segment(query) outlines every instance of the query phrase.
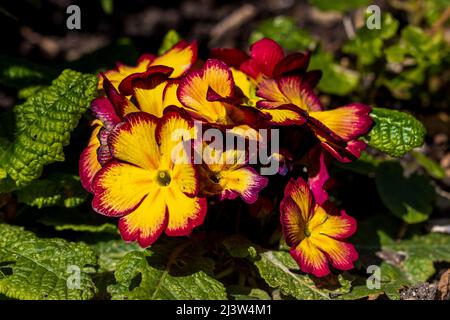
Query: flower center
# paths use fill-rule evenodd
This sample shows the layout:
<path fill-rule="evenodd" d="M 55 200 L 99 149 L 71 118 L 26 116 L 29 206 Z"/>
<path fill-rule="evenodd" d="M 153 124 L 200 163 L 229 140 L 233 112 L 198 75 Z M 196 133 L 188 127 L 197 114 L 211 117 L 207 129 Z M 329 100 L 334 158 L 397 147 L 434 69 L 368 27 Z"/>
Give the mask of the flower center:
<path fill-rule="evenodd" d="M 157 182 L 162 186 L 167 186 L 169 185 L 171 181 L 171 177 L 168 171 L 159 171 L 157 175 Z"/>
<path fill-rule="evenodd" d="M 307 225 L 304 230 L 304 233 L 306 237 L 310 237 L 311 236 L 311 232 L 308 227 Z"/>
<path fill-rule="evenodd" d="M 220 174 L 221 173 L 218 172 L 214 173 L 209 176 L 210 180 L 214 183 L 219 183 L 221 178 L 220 175 Z"/>

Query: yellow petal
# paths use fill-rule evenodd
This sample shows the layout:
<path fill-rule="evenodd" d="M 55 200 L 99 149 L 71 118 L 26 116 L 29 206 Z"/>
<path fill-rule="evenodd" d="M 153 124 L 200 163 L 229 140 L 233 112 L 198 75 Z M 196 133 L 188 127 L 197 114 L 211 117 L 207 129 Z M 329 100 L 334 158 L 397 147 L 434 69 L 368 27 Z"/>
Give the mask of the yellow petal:
<path fill-rule="evenodd" d="M 156 120 L 150 115 L 141 112 L 128 115 L 125 119 L 126 122 L 112 132 L 109 138 L 110 150 L 114 158 L 136 165 L 142 168 L 152 169 L 154 170 L 159 167 L 160 160 L 157 143 L 155 139 L 156 125 Z"/>
<path fill-rule="evenodd" d="M 142 247 L 147 247 L 154 243 L 166 227 L 167 223 L 167 216 L 165 192 L 162 188 L 155 187 L 138 207 L 134 211 L 120 219 L 119 223 L 119 227 L 122 237 L 127 241 L 138 241 Z"/>
<path fill-rule="evenodd" d="M 175 185 L 171 185 L 167 190 L 167 203 L 169 215 L 169 219 L 166 231 L 166 235 L 177 236 L 188 235 L 192 230 L 195 227 L 203 223 L 206 212 L 206 202 L 204 198 L 190 197 L 186 195 Z"/>
<path fill-rule="evenodd" d="M 167 82 L 163 82 L 151 89 L 137 88 L 136 87 L 134 91 L 137 102 L 141 110 L 148 113 L 153 115 L 159 118 L 162 117 L 164 108 L 163 103 L 163 93 Z"/>
<path fill-rule="evenodd" d="M 97 174 L 92 183 L 92 188 L 94 193 L 93 208 L 99 213 L 110 216 L 120 216 L 133 210 L 149 192 L 154 184 L 154 175 L 151 171 L 140 168 L 130 164 L 113 161 L 103 167 Z"/>

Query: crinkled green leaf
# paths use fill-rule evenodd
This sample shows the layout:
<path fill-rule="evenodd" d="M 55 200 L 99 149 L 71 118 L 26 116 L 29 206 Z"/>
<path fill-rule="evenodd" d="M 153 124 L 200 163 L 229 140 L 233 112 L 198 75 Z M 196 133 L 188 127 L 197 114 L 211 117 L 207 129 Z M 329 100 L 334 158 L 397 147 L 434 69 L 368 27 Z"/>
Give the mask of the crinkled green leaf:
<path fill-rule="evenodd" d="M 15 119 L 15 139 L 2 156 L 0 160 L 0 167 L 4 168 L 8 174 L 15 182 L 17 186 L 22 187 L 39 177 L 44 166 L 52 162 L 64 160 L 63 147 L 69 143 L 71 131 L 76 127 L 81 116 L 87 109 L 96 91 L 97 79 L 94 75 L 84 74 L 69 70 L 65 70 L 49 87 L 42 90 L 22 104 L 14 107 Z"/>
<path fill-rule="evenodd" d="M 382 108 L 372 108 L 372 111 L 370 115 L 374 122 L 374 126 L 369 132 L 366 137 L 368 144 L 373 147 L 394 157 L 401 157 L 407 152 L 416 147 L 420 147 L 423 143 L 426 132 L 425 128 L 422 123 L 415 118 L 413 116 L 403 112 Z"/>
<path fill-rule="evenodd" d="M 434 189 L 431 185 L 427 177 L 415 173 L 409 177 L 405 177 L 402 166 L 399 163 L 390 161 L 392 162 L 385 162 L 379 165 L 376 172 L 376 184 L 378 192 L 383 202 L 392 213 L 403 220 L 408 223 L 418 223 L 427 220 L 431 212 L 435 194 Z"/>
<path fill-rule="evenodd" d="M 322 77 L 318 85 L 320 90 L 325 93 L 339 95 L 346 95 L 355 90 L 358 85 L 360 77 L 356 71 L 348 69 L 335 62 L 332 54 L 321 50 L 320 50 L 312 55 L 309 67 L 312 70 L 317 69 L 322 71 Z"/>
<path fill-rule="evenodd" d="M 249 43 L 251 44 L 263 38 L 271 38 L 277 42 L 285 49 L 291 51 L 296 51 L 315 48 L 316 42 L 307 31 L 298 27 L 295 21 L 291 17 L 283 16 L 278 16 L 262 21 L 250 36 Z"/>
<path fill-rule="evenodd" d="M 29 86 L 19 90 L 18 94 L 18 98 L 24 100 L 29 98 L 36 94 L 41 90 L 47 87 L 48 86 L 42 85 L 32 85 L 34 86 Z"/>
<path fill-rule="evenodd" d="M 54 173 L 46 179 L 38 180 L 18 191 L 17 194 L 19 202 L 39 208 L 54 206 L 62 206 L 68 208 L 76 207 L 85 201 L 88 195 L 84 190 L 81 185 L 79 177 L 74 175 L 58 173 Z"/>
<path fill-rule="evenodd" d="M 414 236 L 410 239 L 406 239 L 401 241 L 391 241 L 383 245 L 383 249 L 401 253 L 405 257 L 398 266 L 403 271 L 410 282 L 414 284 L 427 281 L 436 271 L 434 267 L 434 262 L 450 262 L 450 235 L 438 233 L 432 233 L 425 235 L 418 235 Z"/>
<path fill-rule="evenodd" d="M 288 252 L 282 251 L 266 251 L 253 244 L 247 239 L 237 236 L 233 236 L 224 240 L 223 244 L 231 255 L 238 258 L 246 258 L 253 262 L 258 270 L 261 276 L 267 283 L 270 287 L 279 289 L 285 294 L 300 299 L 331 299 L 330 294 L 337 295 L 347 291 L 349 288 L 345 286 L 335 290 L 329 290 L 324 288 L 319 289 L 313 280 L 313 277 L 300 273 L 299 268 Z"/>
<path fill-rule="evenodd" d="M 0 55 L 0 83 L 6 86 L 11 87 L 18 88 L 18 89 L 34 85 L 48 84 L 51 80 L 56 75 L 54 71 L 41 65 L 35 64 L 24 59 L 2 55 Z"/>
<path fill-rule="evenodd" d="M 309 0 L 310 3 L 321 10 L 326 11 L 346 11 L 358 8 L 359 7 L 366 6 L 370 4 L 370 0 L 352 0 L 340 1 L 320 0 Z"/>
<path fill-rule="evenodd" d="M 382 262 L 379 267 L 380 267 L 380 288 L 367 286 L 367 279 L 362 278 L 353 283 L 354 284 L 350 292 L 345 294 L 341 296 L 342 299 L 347 300 L 351 300 L 365 298 L 371 295 L 386 294 L 391 300 L 399 300 L 400 298 L 399 290 L 411 284 L 405 276 L 402 271 L 395 267 L 385 262 Z M 369 278 L 369 284 L 373 285 L 372 280 L 371 282 Z M 367 276 L 371 276 L 369 273 Z"/>
<path fill-rule="evenodd" d="M 181 243 L 173 241 L 164 246 L 158 244 L 150 250 L 144 251 L 137 251 L 129 253 L 118 263 L 115 273 L 117 284 L 107 287 L 113 299 L 168 299 L 172 300 L 213 299 L 226 299 L 226 292 L 225 287 L 211 276 L 214 268 L 214 261 L 203 256 L 198 242 L 192 243 L 185 240 Z"/>
<path fill-rule="evenodd" d="M 356 37 L 343 46 L 343 51 L 346 53 L 351 53 L 357 55 L 359 62 L 363 65 L 368 65 L 373 63 L 378 58 L 382 57 L 383 51 L 384 41 L 394 36 L 398 28 L 399 22 L 393 18 L 391 14 L 387 13 L 382 15 L 381 22 L 381 29 L 368 29 L 365 25 L 358 29 L 356 33 Z"/>
<path fill-rule="evenodd" d="M 96 266 L 97 258 L 94 252 L 86 244 L 68 242 L 64 240 L 55 238 L 51 239 L 40 239 L 32 233 L 15 226 L 0 224 L 0 269 L 2 276 L 0 280 L 0 293 L 12 298 L 19 299 L 92 299 L 96 292 L 96 288 L 88 272 L 89 266 Z M 75 280 L 79 274 L 79 283 Z"/>
<path fill-rule="evenodd" d="M 142 250 L 137 243 L 127 243 L 121 239 L 117 240 L 102 241 L 95 243 L 90 247 L 97 253 L 98 257 L 99 270 L 100 272 L 107 271 L 114 271 L 117 265 L 122 259 L 126 254 L 134 251 L 138 251 Z"/>
<path fill-rule="evenodd" d="M 428 157 L 424 154 L 420 152 L 413 151 L 411 153 L 416 160 L 418 164 L 419 164 L 433 177 L 437 179 L 441 179 L 445 178 L 445 172 L 443 168 L 437 163 Z"/>
<path fill-rule="evenodd" d="M 159 49 L 158 54 L 161 55 L 163 54 L 170 49 L 181 40 L 181 38 L 179 34 L 178 34 L 176 30 L 169 30 L 164 37 L 161 45 Z"/>

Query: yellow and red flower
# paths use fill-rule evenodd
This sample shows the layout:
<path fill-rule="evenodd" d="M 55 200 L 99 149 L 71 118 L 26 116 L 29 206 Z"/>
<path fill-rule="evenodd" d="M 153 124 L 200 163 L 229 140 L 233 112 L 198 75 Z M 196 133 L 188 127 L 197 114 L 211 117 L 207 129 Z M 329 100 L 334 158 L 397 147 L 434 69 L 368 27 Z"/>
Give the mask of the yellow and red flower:
<path fill-rule="evenodd" d="M 250 55 L 238 49 L 218 48 L 211 50 L 211 57 L 222 60 L 230 66 L 240 70 L 252 78 L 258 83 L 265 78 L 276 78 L 288 74 L 295 74 L 304 76 L 310 83 L 312 87 L 316 84 L 321 75 L 320 71 L 315 71 L 305 72 L 309 62 L 310 56 L 309 52 L 303 53 L 293 53 L 285 56 L 283 49 L 278 43 L 268 38 L 264 38 L 250 45 Z"/>
<path fill-rule="evenodd" d="M 354 262 L 359 258 L 354 246 L 344 241 L 356 231 L 356 221 L 345 213 L 345 211 L 341 211 L 338 215 L 331 214 L 322 206 L 316 204 L 307 184 L 303 179 L 299 178 L 296 180 L 291 179 L 285 189 L 285 195 L 280 205 L 281 217 L 280 218 L 286 243 L 291 247 L 290 254 L 296 261 L 303 272 L 312 274 L 318 277 L 327 276 L 330 272 L 329 264 L 335 268 L 341 270 L 348 270 L 354 268 Z"/>
<path fill-rule="evenodd" d="M 238 97 L 236 96 L 234 80 L 230 69 L 224 62 L 214 59 L 208 59 L 201 70 L 192 71 L 183 78 L 180 83 L 177 92 L 178 98 L 190 115 L 194 118 L 213 125 L 228 127 L 250 124 L 255 124 L 258 120 L 258 116 L 253 108 L 238 106 L 240 102 Z"/>
<path fill-rule="evenodd" d="M 150 66 L 165 66 L 171 68 L 170 78 L 178 78 L 184 74 L 195 62 L 197 58 L 197 42 L 189 43 L 185 41 L 180 41 L 164 54 L 160 56 L 156 57 L 150 54 L 145 54 L 140 57 L 136 66 L 128 66 L 121 63 L 117 63 L 116 69 L 105 72 L 105 76 L 109 79 L 115 88 L 118 89 L 121 82 L 130 75 L 141 74 L 146 72 Z M 102 89 L 103 83 L 103 79 L 101 76 L 98 87 Z"/>
<path fill-rule="evenodd" d="M 181 163 L 173 161 L 172 153 L 176 145 L 183 141 L 187 136 L 174 137 L 173 132 L 180 130 L 189 132 L 193 125 L 178 113 L 170 110 L 160 119 L 143 112 L 126 115 L 124 121 L 113 130 L 108 139 L 109 148 L 114 159 L 101 168 L 94 178 L 92 184 L 92 189 L 94 194 L 93 205 L 94 210 L 104 215 L 115 217 L 120 217 L 119 228 L 123 238 L 127 241 L 138 241 L 141 246 L 146 247 L 152 244 L 164 231 L 167 235 L 176 236 L 189 235 L 193 228 L 203 223 L 206 211 L 206 199 L 198 197 L 198 181 L 195 167 L 186 159 L 179 159 Z"/>
<path fill-rule="evenodd" d="M 206 196 L 219 196 L 220 200 L 240 198 L 248 204 L 256 204 L 260 192 L 268 183 L 268 179 L 256 172 L 258 165 L 249 165 L 249 154 L 267 148 L 258 129 L 294 125 L 306 128 L 288 131 L 310 139 L 289 139 L 289 150 L 277 149 L 270 154 L 270 159 L 279 162 L 279 173 L 285 175 L 294 166 L 305 160 L 309 178 L 307 183 L 301 178 L 289 181 L 280 207 L 283 232 L 292 256 L 303 271 L 320 277 L 330 273 L 330 265 L 339 270 L 349 270 L 358 256 L 353 246 L 345 241 L 356 230 L 356 222 L 343 211 L 337 214 L 329 207 L 327 190 L 329 177 L 327 163 L 332 156 L 343 162 L 355 160 L 366 144 L 357 139 L 371 127 L 370 108 L 357 102 L 332 110 L 324 110 L 313 89 L 322 74 L 318 71 L 307 71 L 310 56 L 308 52 L 285 55 L 281 47 L 273 40 L 263 39 L 251 45 L 250 54 L 234 49 L 214 49 L 211 58 L 198 69 L 192 68 L 197 59 L 197 44 L 181 41 L 161 56 L 143 55 L 134 67 L 118 64 L 117 68 L 101 74 L 100 84 L 106 96 L 93 101 L 91 108 L 96 120 L 92 122 L 93 131 L 86 148 L 80 156 L 80 176 L 83 187 L 94 195 L 92 206 L 98 213 L 112 217 L 120 217 L 119 226 L 122 237 L 127 241 L 137 241 L 143 248 L 153 244 L 163 232 L 170 236 L 185 236 L 202 223 L 206 215 Z M 255 150 L 245 152 L 235 148 L 201 153 L 202 164 L 193 164 L 190 154 L 185 148 L 193 149 L 193 139 L 204 132 L 193 124 L 194 120 L 200 121 L 205 129 L 212 128 L 228 136 L 244 136 L 246 140 L 262 142 Z M 255 210 L 259 210 L 262 205 L 267 206 L 264 212 L 272 211 L 272 204 L 265 199 Z M 183 153 L 175 158 L 173 153 L 181 144 Z M 292 150 L 301 150 L 301 155 L 291 154 Z M 185 134 L 174 136 L 176 132 Z"/>
<path fill-rule="evenodd" d="M 257 95 L 265 100 L 257 101 L 257 107 L 261 109 L 272 111 L 277 110 L 284 115 L 279 123 L 277 118 L 272 118 L 272 122 L 284 125 L 293 123 L 300 124 L 306 123 L 319 140 L 324 149 L 325 149 L 341 162 L 347 162 L 359 157 L 360 153 L 365 147 L 365 143 L 357 139 L 368 131 L 372 123 L 372 121 L 369 115 L 371 108 L 358 102 L 331 110 L 323 110 L 322 106 L 310 87 L 307 81 L 297 76 L 287 76 L 277 79 L 267 79 L 262 81 L 259 86 L 257 91 Z M 297 115 L 292 118 L 292 114 Z"/>
<path fill-rule="evenodd" d="M 206 149 L 203 158 L 203 163 L 199 168 L 199 175 L 201 183 L 201 192 L 207 195 L 220 195 L 220 200 L 234 199 L 239 196 L 247 203 L 252 204 L 257 200 L 259 192 L 267 185 L 268 179 L 258 174 L 252 167 L 248 166 L 248 161 L 245 157 L 244 153 L 234 149 L 224 151 L 210 150 Z"/>

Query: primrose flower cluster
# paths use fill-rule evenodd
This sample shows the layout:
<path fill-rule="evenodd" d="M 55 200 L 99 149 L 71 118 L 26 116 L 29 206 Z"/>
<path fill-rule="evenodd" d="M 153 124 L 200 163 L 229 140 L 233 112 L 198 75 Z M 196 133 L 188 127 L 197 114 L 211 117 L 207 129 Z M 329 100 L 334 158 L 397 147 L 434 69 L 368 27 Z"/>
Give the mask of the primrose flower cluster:
<path fill-rule="evenodd" d="M 298 165 L 306 168 L 307 176 L 291 178 L 285 187 L 284 197 L 280 205 L 280 220 L 286 242 L 291 248 L 290 252 L 302 271 L 325 277 L 330 271 L 330 265 L 339 270 L 351 269 L 358 256 L 353 246 L 345 240 L 356 231 L 356 221 L 344 212 L 337 210 L 328 200 L 326 184 L 329 179 L 327 165 L 333 158 L 341 162 L 349 162 L 358 158 L 365 145 L 359 138 L 371 127 L 370 108 L 358 102 L 325 111 L 313 89 L 321 77 L 320 71 L 307 71 L 310 53 L 293 53 L 286 55 L 277 43 L 269 39 L 262 39 L 251 46 L 249 54 L 241 50 L 221 48 L 212 50 L 209 58 L 204 61 L 197 59 L 197 44 L 181 41 L 161 56 L 142 55 L 135 66 L 118 64 L 116 68 L 100 74 L 99 88 L 103 96 L 92 101 L 91 110 L 95 117 L 91 138 L 80 158 L 80 176 L 84 188 L 93 194 L 92 206 L 99 214 L 119 218 L 119 228 L 124 241 L 137 241 L 143 248 L 152 245 L 163 232 L 169 236 L 186 236 L 203 223 L 207 210 L 207 198 L 215 197 L 221 201 L 239 198 L 249 204 L 255 203 L 261 190 L 268 185 L 270 177 L 260 169 L 270 162 L 276 164 L 276 171 L 269 174 L 292 175 Z M 249 161 L 255 153 L 268 155 L 259 162 Z M 229 138 L 243 143 L 223 145 Z"/>

